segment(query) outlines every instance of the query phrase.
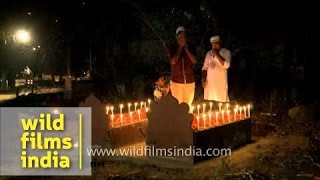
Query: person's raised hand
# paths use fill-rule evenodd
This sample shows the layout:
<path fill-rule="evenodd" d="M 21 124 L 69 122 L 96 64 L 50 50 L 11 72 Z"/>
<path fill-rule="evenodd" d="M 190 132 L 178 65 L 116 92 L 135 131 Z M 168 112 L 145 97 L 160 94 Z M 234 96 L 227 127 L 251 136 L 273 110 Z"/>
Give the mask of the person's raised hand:
<path fill-rule="evenodd" d="M 219 51 L 215 49 L 213 49 L 212 52 L 213 56 L 217 56 L 219 53 Z"/>

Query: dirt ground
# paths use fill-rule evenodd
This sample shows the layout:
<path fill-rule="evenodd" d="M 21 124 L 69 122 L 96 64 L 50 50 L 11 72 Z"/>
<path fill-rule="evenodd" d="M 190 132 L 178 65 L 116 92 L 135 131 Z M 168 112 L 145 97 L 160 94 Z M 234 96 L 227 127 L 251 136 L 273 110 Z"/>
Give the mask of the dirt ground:
<path fill-rule="evenodd" d="M 132 163 L 108 161 L 105 167 L 97 168 L 93 169 L 93 176 L 89 177 L 34 177 L 31 179 L 49 179 L 58 180 L 63 179 L 67 180 L 84 179 L 111 179 L 115 180 L 130 179 L 148 179 L 152 180 L 169 179 L 209 180 L 222 179 L 285 179 L 302 179 L 320 179 L 320 164 L 316 163 L 313 156 L 308 152 L 309 144 L 309 139 L 301 135 L 287 135 L 281 137 L 275 134 L 270 134 L 267 136 L 253 137 L 253 142 L 245 146 L 233 151 L 231 156 L 227 157 L 221 157 L 209 160 L 195 165 L 189 169 L 177 169 L 161 168 L 151 165 L 137 165 Z M 32 178 L 14 177 L 8 179 L 30 179 Z"/>

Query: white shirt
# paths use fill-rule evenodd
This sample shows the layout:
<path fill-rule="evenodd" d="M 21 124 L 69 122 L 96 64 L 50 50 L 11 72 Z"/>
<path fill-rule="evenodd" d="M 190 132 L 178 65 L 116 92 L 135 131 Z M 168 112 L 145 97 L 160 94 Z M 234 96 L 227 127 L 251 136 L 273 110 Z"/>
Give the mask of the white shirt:
<path fill-rule="evenodd" d="M 204 90 L 204 99 L 207 100 L 212 100 L 221 102 L 225 102 L 229 101 L 228 92 L 228 85 L 227 70 L 230 66 L 231 58 L 231 53 L 228 49 L 222 48 L 219 52 L 220 56 L 222 56 L 225 60 L 224 64 L 222 65 L 219 60 L 215 57 L 213 55 L 211 50 L 207 52 L 202 70 L 206 70 L 207 72 L 207 84 Z"/>

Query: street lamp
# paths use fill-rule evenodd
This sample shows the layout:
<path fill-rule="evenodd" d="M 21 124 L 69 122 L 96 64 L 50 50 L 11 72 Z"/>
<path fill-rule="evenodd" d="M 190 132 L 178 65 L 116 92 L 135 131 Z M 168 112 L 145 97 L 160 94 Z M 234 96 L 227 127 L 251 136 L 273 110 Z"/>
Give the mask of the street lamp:
<path fill-rule="evenodd" d="M 15 35 L 15 38 L 18 42 L 23 43 L 28 43 L 31 39 L 30 33 L 28 31 L 24 30 L 18 30 Z"/>
<path fill-rule="evenodd" d="M 30 42 L 31 38 L 30 33 L 28 31 L 21 29 L 17 31 L 16 30 L 15 34 L 10 34 L 6 36 L 6 32 L 4 32 L 4 42 L 5 46 L 7 43 L 7 39 L 11 39 L 12 37 L 13 42 L 16 42 L 24 44 Z M 6 74 L 5 70 L 2 69 L 2 72 L 0 71 L 2 77 L 0 77 L 1 78 L 0 89 L 5 89 L 7 85 L 6 84 Z"/>

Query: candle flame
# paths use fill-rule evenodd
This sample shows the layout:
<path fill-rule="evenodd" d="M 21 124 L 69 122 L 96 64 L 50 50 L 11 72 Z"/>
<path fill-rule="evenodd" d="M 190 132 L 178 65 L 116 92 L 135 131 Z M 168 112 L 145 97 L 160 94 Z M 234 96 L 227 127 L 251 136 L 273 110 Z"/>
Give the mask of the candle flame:
<path fill-rule="evenodd" d="M 191 106 L 191 113 L 193 113 L 195 107 L 193 106 Z"/>
<path fill-rule="evenodd" d="M 205 113 L 206 104 L 204 102 L 203 107 L 203 113 Z"/>

